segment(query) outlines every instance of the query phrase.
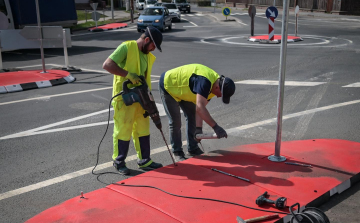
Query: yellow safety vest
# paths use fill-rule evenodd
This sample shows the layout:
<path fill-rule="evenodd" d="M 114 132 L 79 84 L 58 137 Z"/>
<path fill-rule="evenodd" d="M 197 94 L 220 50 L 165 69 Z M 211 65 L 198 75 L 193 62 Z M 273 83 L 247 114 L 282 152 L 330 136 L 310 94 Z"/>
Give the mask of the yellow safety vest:
<path fill-rule="evenodd" d="M 125 66 L 121 68 L 131 73 L 135 73 L 139 75 L 140 73 L 140 64 L 139 51 L 138 46 L 136 41 L 127 41 L 123 43 L 127 45 L 127 56 Z M 146 82 L 149 88 L 150 91 L 151 89 L 151 76 L 152 66 L 156 59 L 156 58 L 152 53 L 148 53 L 147 56 L 147 68 L 146 77 L 145 75 Z M 112 94 L 113 96 L 121 92 L 123 88 L 122 85 L 125 80 L 127 80 L 126 78 L 118 75 L 114 75 L 113 82 L 113 90 Z M 117 97 L 113 99 L 118 101 L 123 99 L 122 98 L 122 97 Z M 129 84 L 128 87 L 131 88 L 138 85 Z"/>
<path fill-rule="evenodd" d="M 211 90 L 213 85 L 220 76 L 213 70 L 203 65 L 199 64 L 190 64 L 179 67 L 175 68 L 166 72 L 164 78 L 164 87 L 167 92 L 177 101 L 187 101 L 192 102 L 196 104 L 196 95 L 191 90 L 189 86 L 189 81 L 190 77 L 194 74 L 207 78 L 211 83 Z M 216 95 L 210 93 L 207 99 L 210 99 Z"/>

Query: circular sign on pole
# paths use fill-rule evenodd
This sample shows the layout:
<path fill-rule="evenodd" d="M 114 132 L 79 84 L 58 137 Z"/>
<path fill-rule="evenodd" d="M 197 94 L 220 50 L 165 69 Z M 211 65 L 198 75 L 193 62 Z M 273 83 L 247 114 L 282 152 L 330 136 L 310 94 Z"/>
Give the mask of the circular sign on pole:
<path fill-rule="evenodd" d="M 248 13 L 250 17 L 254 17 L 256 14 L 256 7 L 252 5 L 251 5 L 248 10 Z"/>
<path fill-rule="evenodd" d="M 295 14 L 298 14 L 299 12 L 299 6 L 297 5 L 295 9 Z"/>
<path fill-rule="evenodd" d="M 266 13 L 266 17 L 269 19 L 271 17 L 275 19 L 276 19 L 278 15 L 278 11 L 276 7 L 272 6 L 271 6 L 267 8 Z"/>
<path fill-rule="evenodd" d="M 224 7 L 222 10 L 223 15 L 225 16 L 229 16 L 231 13 L 231 9 L 228 7 Z"/>

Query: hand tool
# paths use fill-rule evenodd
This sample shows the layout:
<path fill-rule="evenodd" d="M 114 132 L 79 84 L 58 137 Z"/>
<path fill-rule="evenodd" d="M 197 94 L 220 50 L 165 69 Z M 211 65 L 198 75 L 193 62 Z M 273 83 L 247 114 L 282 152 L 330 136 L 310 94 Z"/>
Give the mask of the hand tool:
<path fill-rule="evenodd" d="M 238 179 L 244 180 L 245 181 L 250 182 L 250 180 L 245 178 L 240 177 L 232 174 L 221 171 L 214 168 L 211 168 L 211 170 L 224 174 L 230 176 L 234 177 Z"/>
<path fill-rule="evenodd" d="M 156 127 L 158 128 L 162 135 L 164 141 L 166 145 L 173 162 L 174 166 L 177 166 L 173 157 L 171 153 L 168 145 L 162 131 L 162 126 L 160 117 L 159 112 L 157 108 L 152 94 L 150 90 L 149 92 L 148 86 L 145 80 L 144 76 L 139 76 L 142 84 L 139 86 L 134 87 L 129 89 L 127 85 L 131 83 L 131 81 L 127 80 L 123 82 L 123 90 L 117 95 L 122 95 L 123 100 L 126 106 L 132 105 L 134 103 L 138 102 L 146 112 L 143 115 L 145 119 L 148 115 L 152 119 Z"/>
<path fill-rule="evenodd" d="M 243 219 L 238 216 L 237 217 L 237 223 L 249 223 L 261 221 L 275 218 L 277 218 L 280 216 L 277 214 L 273 214 L 271 215 L 267 215 L 253 218 L 244 220 L 245 219 Z"/>
<path fill-rule="evenodd" d="M 287 200 L 288 199 L 284 197 L 280 197 L 275 201 L 271 200 L 267 198 L 266 198 L 268 194 L 266 191 L 265 193 L 259 196 L 256 200 L 256 204 L 260 206 L 266 203 L 275 204 L 275 207 L 278 208 L 282 208 L 286 207 Z"/>
<path fill-rule="evenodd" d="M 218 139 L 217 135 L 214 133 L 206 133 L 204 134 L 196 134 L 195 138 L 198 139 Z"/>
<path fill-rule="evenodd" d="M 311 165 L 298 163 L 289 162 L 285 162 L 285 164 L 292 165 L 302 166 L 307 167 L 313 167 Z"/>

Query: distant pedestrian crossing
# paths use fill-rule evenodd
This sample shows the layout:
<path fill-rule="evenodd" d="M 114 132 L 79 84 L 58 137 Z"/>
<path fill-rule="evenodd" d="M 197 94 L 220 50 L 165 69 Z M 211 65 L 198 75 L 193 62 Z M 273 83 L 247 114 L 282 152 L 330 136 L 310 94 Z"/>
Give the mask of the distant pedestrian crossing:
<path fill-rule="evenodd" d="M 193 14 L 188 14 L 182 13 L 181 16 L 186 17 L 193 17 L 200 16 L 198 17 L 206 16 L 206 14 L 197 13 Z M 247 15 L 248 17 L 248 13 L 232 13 L 230 14 L 231 16 L 238 15 Z M 257 13 L 256 16 L 266 15 L 265 14 L 265 13 Z"/>

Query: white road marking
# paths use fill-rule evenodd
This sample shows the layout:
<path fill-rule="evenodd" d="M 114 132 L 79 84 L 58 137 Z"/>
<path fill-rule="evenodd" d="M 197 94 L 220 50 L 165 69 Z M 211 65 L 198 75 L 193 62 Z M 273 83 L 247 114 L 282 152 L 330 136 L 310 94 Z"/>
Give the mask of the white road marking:
<path fill-rule="evenodd" d="M 25 193 L 48 186 L 78 177 L 87 174 L 91 173 L 92 167 L 88 168 L 71 173 L 51 179 L 34 184 L 17 189 L 0 194 L 0 200 L 12 197 Z M 346 102 L 322 107 L 304 111 L 291 114 L 283 116 L 283 121 L 292 118 L 310 114 L 331 109 L 360 103 L 360 100 L 350 101 Z M 252 128 L 265 125 L 271 124 L 277 122 L 277 118 L 273 118 L 266 120 L 257 122 L 250 124 L 237 127 L 226 130 L 229 135 L 235 135 L 241 131 Z M 112 162 L 108 162 L 103 164 L 98 165 L 96 169 L 98 171 L 112 166 Z M 167 150 L 166 146 L 160 147 L 152 150 L 151 153 L 153 155 Z M 136 154 L 131 156 L 127 157 L 126 161 L 131 161 L 137 159 Z M 186 144 L 186 140 L 182 143 Z"/>
<path fill-rule="evenodd" d="M 242 84 L 259 85 L 278 85 L 279 83 L 279 81 L 261 80 L 246 80 L 242 81 L 238 81 L 234 83 L 238 84 Z M 315 86 L 319 85 L 327 83 L 325 82 L 310 82 L 292 81 L 285 81 L 285 86 Z"/>
<path fill-rule="evenodd" d="M 186 19 L 182 19 L 185 20 L 197 27 L 197 26 L 199 26 L 194 23 Z M 184 27 L 185 27 L 185 26 L 184 25 Z"/>
<path fill-rule="evenodd" d="M 356 83 L 351 84 L 344 86 L 341 87 L 360 87 L 360 82 L 358 82 Z"/>

